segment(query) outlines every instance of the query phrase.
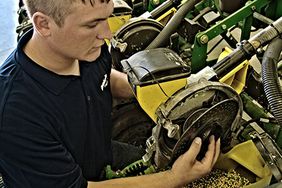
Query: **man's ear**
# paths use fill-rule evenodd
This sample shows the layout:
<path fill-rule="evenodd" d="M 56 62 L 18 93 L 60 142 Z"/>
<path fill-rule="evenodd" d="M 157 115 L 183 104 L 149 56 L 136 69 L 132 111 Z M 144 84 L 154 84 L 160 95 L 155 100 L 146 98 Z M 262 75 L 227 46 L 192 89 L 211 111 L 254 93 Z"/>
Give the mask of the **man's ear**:
<path fill-rule="evenodd" d="M 40 35 L 44 37 L 47 37 L 51 35 L 51 30 L 50 32 L 51 27 L 51 23 L 53 20 L 48 16 L 40 12 L 37 12 L 33 14 L 32 19 L 34 27 L 34 28 L 39 34 Z"/>

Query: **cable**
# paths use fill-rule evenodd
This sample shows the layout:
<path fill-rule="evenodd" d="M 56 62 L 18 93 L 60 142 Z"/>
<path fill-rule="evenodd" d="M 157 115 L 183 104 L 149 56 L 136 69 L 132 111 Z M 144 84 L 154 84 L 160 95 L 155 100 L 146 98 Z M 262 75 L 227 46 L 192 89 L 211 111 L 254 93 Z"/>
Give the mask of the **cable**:
<path fill-rule="evenodd" d="M 131 69 L 136 68 L 141 68 L 147 71 L 150 75 L 155 83 L 157 83 L 160 89 L 167 98 L 169 98 L 169 97 L 163 89 L 160 84 L 155 77 L 146 67 L 140 66 L 135 66 Z"/>
<path fill-rule="evenodd" d="M 243 123 L 238 130 L 235 135 L 235 138 L 238 138 L 239 134 L 241 134 L 241 133 L 247 126 L 248 125 L 255 122 L 256 123 L 277 123 L 277 120 L 275 118 L 269 117 L 264 117 L 262 118 L 257 118 L 251 119 Z"/>

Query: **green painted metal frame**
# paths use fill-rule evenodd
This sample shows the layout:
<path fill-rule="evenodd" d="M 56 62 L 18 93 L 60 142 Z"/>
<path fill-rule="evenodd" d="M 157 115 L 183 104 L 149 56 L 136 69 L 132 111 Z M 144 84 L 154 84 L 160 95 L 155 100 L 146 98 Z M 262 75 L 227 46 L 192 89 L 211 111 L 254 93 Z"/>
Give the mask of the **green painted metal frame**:
<path fill-rule="evenodd" d="M 271 2 L 271 0 L 254 0 L 252 1 L 248 1 L 245 6 L 240 9 L 222 20 L 221 21 L 205 31 L 198 33 L 195 37 L 191 63 L 193 73 L 197 72 L 206 66 L 211 66 L 211 62 L 207 62 L 207 48 L 208 42 L 217 36 L 221 34 L 230 28 L 237 25 L 242 29 L 241 40 L 248 39 L 250 35 L 252 23 L 252 19 L 253 19 L 252 15 L 254 11 L 259 12 Z"/>

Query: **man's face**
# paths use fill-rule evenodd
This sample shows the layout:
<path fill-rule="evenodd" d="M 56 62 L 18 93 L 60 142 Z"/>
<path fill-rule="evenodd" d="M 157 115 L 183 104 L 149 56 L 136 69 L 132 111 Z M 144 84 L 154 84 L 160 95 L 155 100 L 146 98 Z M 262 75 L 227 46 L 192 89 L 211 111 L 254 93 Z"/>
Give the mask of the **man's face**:
<path fill-rule="evenodd" d="M 105 43 L 105 39 L 110 39 L 112 35 L 108 24 L 107 19 L 113 12 L 113 1 L 101 3 L 100 0 L 96 0 L 94 6 L 91 6 L 89 2 L 85 4 L 81 3 L 75 3 L 72 5 L 73 9 L 71 13 L 65 18 L 64 24 L 60 27 L 54 24 L 51 30 L 51 36 L 48 40 L 49 46 L 60 56 L 67 59 L 76 59 L 89 61 L 93 61 L 99 57 L 101 50 L 101 46 Z"/>

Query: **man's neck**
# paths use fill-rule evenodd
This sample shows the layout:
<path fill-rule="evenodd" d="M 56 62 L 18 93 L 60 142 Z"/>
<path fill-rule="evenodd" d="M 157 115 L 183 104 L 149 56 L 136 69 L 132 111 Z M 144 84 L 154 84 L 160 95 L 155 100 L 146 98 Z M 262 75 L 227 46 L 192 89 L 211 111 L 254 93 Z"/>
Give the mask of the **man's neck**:
<path fill-rule="evenodd" d="M 61 56 L 53 50 L 48 47 L 45 43 L 41 41 L 40 37 L 33 35 L 29 42 L 26 45 L 23 50 L 29 58 L 39 65 L 57 74 L 62 75 L 80 75 L 79 64 L 78 60 L 77 59 L 67 58 Z"/>

